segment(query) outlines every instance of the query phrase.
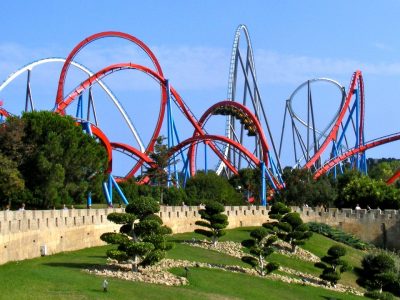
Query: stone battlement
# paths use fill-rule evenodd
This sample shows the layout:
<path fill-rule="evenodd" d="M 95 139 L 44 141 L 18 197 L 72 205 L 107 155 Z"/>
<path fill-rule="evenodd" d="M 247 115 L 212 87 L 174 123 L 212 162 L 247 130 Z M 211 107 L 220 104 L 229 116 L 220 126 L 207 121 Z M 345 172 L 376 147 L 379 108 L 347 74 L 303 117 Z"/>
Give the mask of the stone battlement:
<path fill-rule="evenodd" d="M 299 208 L 297 207 L 292 209 L 300 214 L 304 222 L 315 222 L 322 223 L 340 228 L 344 231 L 354 234 L 363 240 L 384 248 L 395 249 L 400 249 L 400 211 L 396 210 L 382 210 L 378 209 L 368 210 L 362 209 L 358 210 L 346 209 L 341 209 L 331 208 L 326 211 L 320 209 L 306 208 Z"/>
<path fill-rule="evenodd" d="M 107 220 L 107 215 L 112 212 L 124 211 L 121 209 L 71 209 L 67 210 L 36 210 L 14 211 L 0 211 L 0 264 L 10 261 L 31 258 L 40 256 L 44 246 L 47 254 L 51 254 L 63 251 L 70 251 L 104 244 L 99 238 L 102 233 L 107 232 L 118 231 L 120 226 Z M 318 222 L 338 227 L 345 231 L 355 234 L 364 240 L 384 247 L 400 249 L 400 212 L 396 210 L 359 210 L 330 208 L 326 211 L 316 208 L 292 207 L 292 211 L 297 211 L 305 222 Z M 162 206 L 159 214 L 165 225 L 169 226 L 174 233 L 190 232 L 197 228 L 195 222 L 200 219 L 199 206 Z M 259 206 L 227 206 L 224 213 L 228 216 L 229 228 L 249 226 L 259 226 L 263 223 L 269 221 L 268 213 L 270 208 Z"/>
<path fill-rule="evenodd" d="M 197 206 L 162 206 L 159 215 L 162 219 L 165 225 L 169 226 L 174 233 L 190 232 L 197 228 L 195 222 L 201 218 L 197 211 L 203 207 Z M 228 221 L 229 223 L 228 228 L 232 228 L 248 226 L 258 226 L 269 220 L 268 215 L 268 209 L 262 206 L 227 206 L 225 209 L 225 213 L 228 217 Z"/>
<path fill-rule="evenodd" d="M 313 218 L 329 218 L 341 220 L 346 219 L 357 219 L 380 220 L 384 220 L 393 219 L 400 220 L 400 212 L 397 210 L 387 210 L 373 209 L 369 210 L 363 209 L 358 210 L 350 209 L 344 209 L 330 208 L 325 211 L 321 209 L 315 208 L 306 208 L 292 207 L 292 210 L 298 212 L 302 218 L 308 219 Z"/>

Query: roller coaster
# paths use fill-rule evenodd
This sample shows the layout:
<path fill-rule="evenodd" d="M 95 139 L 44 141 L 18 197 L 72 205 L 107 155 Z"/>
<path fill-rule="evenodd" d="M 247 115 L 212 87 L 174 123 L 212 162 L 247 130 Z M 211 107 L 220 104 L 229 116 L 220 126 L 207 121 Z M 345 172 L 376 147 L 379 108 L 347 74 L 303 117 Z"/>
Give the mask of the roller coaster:
<path fill-rule="evenodd" d="M 62 64 L 57 86 L 54 106 L 47 108 L 55 113 L 73 116 L 84 129 L 102 143 L 107 151 L 109 180 L 102 185 L 107 201 L 111 206 L 113 199 L 113 187 L 117 189 L 124 202 L 128 203 L 117 183 L 132 178 L 138 178 L 138 184 L 147 184 L 151 181 L 145 170 L 156 165 L 149 155 L 154 149 L 157 138 L 161 135 L 167 137 L 169 162 L 167 169 L 169 185 L 184 186 L 188 178 L 195 175 L 198 170 L 208 171 L 211 157 L 213 156 L 216 174 L 230 178 L 243 168 L 259 168 L 261 172 L 261 205 L 267 205 L 267 194 L 272 194 L 285 186 L 282 176 L 282 157 L 286 151 L 293 161 L 292 167 L 309 169 L 316 179 L 330 171 L 334 176 L 349 167 L 367 173 L 366 150 L 400 140 L 400 133 L 391 134 L 369 141 L 365 141 L 365 99 L 362 72 L 357 70 L 352 76 L 348 90 L 337 81 L 327 78 L 317 78 L 308 80 L 298 86 L 286 101 L 279 143 L 275 143 L 257 81 L 256 68 L 250 36 L 246 25 L 240 25 L 235 32 L 229 69 L 227 98 L 212 104 L 198 119 L 164 74 L 160 64 L 152 50 L 139 39 L 126 33 L 111 31 L 98 33 L 84 39 L 64 58 L 44 58 L 26 65 L 10 75 L 0 86 L 0 95 L 17 78 L 26 74 L 26 91 L 23 111 L 28 112 L 36 109 L 31 83 L 32 71 L 39 66 L 49 64 Z M 139 131 L 135 125 L 135 119 L 106 83 L 108 77 L 120 71 L 127 72 L 137 72 L 154 81 L 160 90 L 158 114 L 154 111 L 144 113 L 158 116 L 148 141 L 143 139 L 144 133 Z M 122 39 L 137 46 L 151 63 L 147 65 L 136 62 L 116 62 L 94 72 L 75 60 L 88 45 L 102 39 Z M 99 124 L 98 107 L 92 90 L 97 86 L 101 89 L 118 113 L 131 137 L 131 142 L 112 141 Z M 331 86 L 337 93 L 334 97 L 335 111 L 330 120 L 320 120 L 314 93 L 315 87 L 322 84 Z M 69 94 L 64 93 L 67 76 L 72 68 L 88 77 L 78 82 Z M 129 158 L 129 170 L 121 176 L 112 173 L 117 162 L 114 158 L 117 153 Z M 5 99 L 0 108 L 0 115 L 3 119 L 10 115 L 9 103 L 17 99 Z M 392 184 L 400 175 L 400 169 L 387 181 Z M 306 98 L 299 111 L 298 100 L 302 95 Z M 182 135 L 181 125 L 190 133 Z M 102 124 L 113 122 L 106 118 Z M 219 132 L 216 124 L 224 129 Z M 136 110 L 140 110 L 140 105 L 136 105 Z M 152 125 L 148 121 L 147 130 Z M 126 158 L 122 164 L 127 165 Z"/>

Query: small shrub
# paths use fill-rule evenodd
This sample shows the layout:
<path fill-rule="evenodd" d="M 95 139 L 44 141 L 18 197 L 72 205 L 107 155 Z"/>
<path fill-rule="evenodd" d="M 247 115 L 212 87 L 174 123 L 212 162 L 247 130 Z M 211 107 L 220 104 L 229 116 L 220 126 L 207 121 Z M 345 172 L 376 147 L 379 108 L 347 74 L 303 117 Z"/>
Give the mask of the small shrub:
<path fill-rule="evenodd" d="M 371 291 L 364 293 L 364 296 L 372 299 L 387 300 L 393 300 L 394 298 L 392 294 L 387 292 Z"/>
<path fill-rule="evenodd" d="M 267 267 L 266 265 L 267 274 L 269 274 L 274 271 L 279 269 L 279 264 L 274 262 L 269 262 L 271 263 L 268 263 Z"/>

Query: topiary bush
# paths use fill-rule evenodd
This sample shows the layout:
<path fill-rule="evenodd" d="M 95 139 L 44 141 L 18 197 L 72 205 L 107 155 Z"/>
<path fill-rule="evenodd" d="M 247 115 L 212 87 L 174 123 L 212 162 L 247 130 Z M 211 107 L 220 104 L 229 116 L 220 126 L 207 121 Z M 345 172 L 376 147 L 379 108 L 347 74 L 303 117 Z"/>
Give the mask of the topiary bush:
<path fill-rule="evenodd" d="M 163 226 L 163 222 L 155 213 L 159 211 L 160 207 L 157 201 L 153 197 L 140 196 L 127 205 L 124 213 L 112 213 L 107 216 L 108 220 L 122 225 L 119 233 L 110 232 L 102 234 L 100 239 L 109 244 L 118 245 L 117 249 L 111 249 L 106 252 L 108 257 L 118 260 L 118 262 L 128 262 L 132 263 L 132 271 L 138 271 L 138 266 L 146 266 L 154 264 L 164 258 L 165 252 L 173 247 L 172 243 L 167 242 L 166 235 L 172 232 L 170 228 Z"/>
<path fill-rule="evenodd" d="M 252 238 L 242 241 L 242 246 L 246 247 L 249 251 L 252 256 L 246 256 L 242 257 L 242 261 L 250 265 L 258 271 L 261 276 L 264 276 L 266 272 L 268 274 L 279 268 L 279 264 L 275 263 L 268 263 L 264 260 L 276 250 L 273 245 L 278 240 L 277 236 L 271 233 L 271 231 L 263 227 L 259 227 L 251 231 L 250 236 Z"/>
<path fill-rule="evenodd" d="M 369 291 L 364 294 L 364 296 L 372 299 L 387 300 L 393 300 L 394 298 L 394 296 L 390 293 L 386 292 L 374 291 Z"/>
<path fill-rule="evenodd" d="M 225 207 L 221 204 L 215 201 L 207 201 L 204 209 L 200 209 L 199 212 L 202 220 L 196 221 L 195 224 L 202 227 L 204 227 L 193 230 L 197 233 L 203 235 L 207 237 L 212 238 L 212 242 L 214 246 L 217 244 L 219 238 L 225 235 L 226 233 L 224 229 L 228 226 L 228 219 L 227 215 L 223 214 Z"/>
<path fill-rule="evenodd" d="M 280 239 L 289 243 L 290 243 L 292 252 L 295 253 L 298 245 L 302 245 L 312 236 L 312 232 L 309 230 L 308 225 L 303 222 L 300 216 L 297 212 L 291 212 L 291 209 L 282 203 L 278 202 L 273 204 L 269 213 L 269 217 L 278 221 L 269 222 L 262 224 L 263 227 L 270 231 L 275 233 Z"/>
<path fill-rule="evenodd" d="M 320 265 L 323 269 L 323 271 L 319 278 L 327 281 L 331 283 L 332 286 L 335 286 L 338 281 L 339 281 L 341 277 L 341 273 L 345 272 L 350 270 L 351 268 L 347 262 L 341 258 L 346 255 L 346 248 L 340 245 L 332 245 L 328 250 L 327 255 L 322 258 L 322 261 L 329 265 L 322 266 L 322 264 Z"/>
<path fill-rule="evenodd" d="M 362 285 L 371 290 L 378 290 L 379 292 L 386 291 L 399 295 L 399 271 L 396 266 L 396 260 L 387 253 L 383 252 L 380 253 L 371 253 L 365 256 L 362 261 L 362 265 L 361 276 L 358 281 Z"/>

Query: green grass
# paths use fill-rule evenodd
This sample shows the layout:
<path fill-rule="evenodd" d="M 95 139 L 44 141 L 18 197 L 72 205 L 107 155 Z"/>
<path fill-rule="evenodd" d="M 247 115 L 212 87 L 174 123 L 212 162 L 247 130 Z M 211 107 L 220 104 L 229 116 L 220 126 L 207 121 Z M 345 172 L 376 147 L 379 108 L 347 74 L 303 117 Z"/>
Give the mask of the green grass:
<path fill-rule="evenodd" d="M 0 266 L 0 276 L 2 283 L 0 299 L 116 299 L 120 300 L 127 299 L 281 299 L 361 299 L 361 297 L 329 291 L 321 288 L 317 288 L 295 284 L 286 284 L 282 282 L 236 273 L 218 270 L 201 268 L 190 268 L 188 279 L 191 283 L 187 286 L 174 287 L 126 281 L 109 278 L 109 293 L 103 293 L 101 286 L 103 278 L 82 272 L 83 268 L 106 263 L 105 252 L 110 246 L 87 249 L 18 262 L 13 262 Z M 239 259 L 216 252 L 181 244 L 177 244 L 175 248 L 168 253 L 168 258 L 184 259 L 194 261 L 233 265 L 244 265 Z M 282 265 L 315 275 L 321 273 L 313 264 L 274 253 L 270 260 L 278 262 Z M 321 236 L 316 235 L 304 246 L 318 255 L 324 255 L 326 251 L 334 242 Z M 240 241 L 248 237 L 251 228 L 240 228 L 233 230 L 229 230 L 223 240 L 231 240 Z M 171 239 L 179 241 L 197 236 L 191 233 L 175 235 Z M 362 256 L 358 250 L 349 254 L 351 261 L 357 263 Z M 184 277 L 185 271 L 181 268 L 177 268 L 170 271 Z M 352 277 L 345 280 L 352 281 Z"/>
<path fill-rule="evenodd" d="M 314 233 L 313 235 L 302 248 L 307 250 L 322 258 L 327 252 L 332 245 L 339 244 L 343 245 L 348 250 L 345 259 L 354 267 L 360 267 L 362 258 L 365 254 L 365 251 L 358 250 L 330 239 L 322 235 Z M 305 272 L 318 277 L 322 272 L 322 270 L 314 266 L 314 263 L 309 262 L 294 258 L 289 257 L 278 253 L 273 253 L 268 259 L 268 261 L 278 263 L 282 266 L 290 268 L 299 271 Z M 183 259 L 191 260 L 195 260 L 203 262 L 202 258 L 205 254 L 197 248 L 177 244 L 177 249 L 175 249 L 170 253 L 172 254 L 171 258 L 186 257 Z M 221 242 L 227 240 L 239 242 L 249 237 L 250 231 L 257 227 L 243 227 L 230 230 L 227 230 L 227 234 L 221 238 Z M 360 288 L 356 283 L 357 276 L 354 271 L 343 273 L 340 282 L 347 285 Z M 204 236 L 194 233 L 175 234 L 171 239 L 178 243 L 185 240 L 198 239 L 204 239 Z M 219 262 L 223 264 L 235 264 L 244 266 L 248 266 L 237 259 L 238 263 L 230 263 L 229 260 L 225 262 Z M 208 258 L 211 254 L 207 254 Z"/>
<path fill-rule="evenodd" d="M 248 267 L 248 265 L 244 263 L 238 258 L 233 257 L 216 251 L 208 250 L 197 247 L 193 247 L 188 245 L 182 244 L 177 243 L 174 249 L 170 250 L 167 254 L 167 258 L 178 259 L 208 263 L 215 264 L 233 265 L 237 265 L 245 267 Z"/>
<path fill-rule="evenodd" d="M 107 247 L 98 247 L 79 251 L 63 253 L 52 256 L 18 262 L 9 263 L 0 267 L 0 275 L 2 279 L 2 290 L 0 294 L 0 299 L 134 299 L 279 299 L 299 299 L 305 297 L 309 299 L 356 299 L 360 297 L 328 291 L 323 289 L 293 284 L 289 285 L 281 282 L 240 274 L 217 270 L 198 268 L 190 268 L 189 275 L 190 286 L 180 287 L 168 287 L 142 283 L 131 282 L 110 278 L 109 293 L 103 293 L 101 287 L 103 278 L 84 273 L 81 269 L 92 265 L 105 263 L 104 251 Z M 173 269 L 174 274 L 184 275 L 184 269 Z"/>
<path fill-rule="evenodd" d="M 220 237 L 220 241 L 231 241 L 240 242 L 250 237 L 250 232 L 257 227 L 242 227 L 240 228 L 226 230 L 226 235 L 221 238 Z M 176 234 L 171 237 L 171 241 L 179 242 L 187 240 L 191 240 L 194 238 L 198 240 L 204 240 L 205 238 L 204 236 L 196 233 L 190 232 L 186 233 Z"/>
<path fill-rule="evenodd" d="M 307 250 L 322 258 L 322 257 L 326 255 L 329 248 L 333 245 L 339 244 L 346 248 L 347 252 L 346 256 L 343 257 L 347 262 L 355 268 L 361 268 L 361 261 L 363 257 L 367 252 L 365 251 L 359 250 L 332 240 L 322 235 L 314 233 L 310 239 L 302 248 Z M 340 283 L 355 287 L 359 286 L 354 282 L 358 279 L 354 269 L 352 271 L 343 273 Z"/>

